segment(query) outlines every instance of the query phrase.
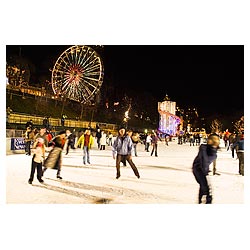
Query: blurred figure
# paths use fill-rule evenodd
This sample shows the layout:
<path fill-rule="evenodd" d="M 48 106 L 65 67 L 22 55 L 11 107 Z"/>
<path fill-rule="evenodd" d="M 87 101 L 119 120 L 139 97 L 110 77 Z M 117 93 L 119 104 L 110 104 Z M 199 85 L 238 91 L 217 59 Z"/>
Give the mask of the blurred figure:
<path fill-rule="evenodd" d="M 31 127 L 27 127 L 25 132 L 23 136 L 24 136 L 25 145 L 25 149 L 26 155 L 31 155 L 31 144 L 33 140 L 34 136 L 34 132 L 33 134 Z"/>
<path fill-rule="evenodd" d="M 223 138 L 225 146 L 225 147 L 227 150 L 228 152 L 229 148 L 229 139 L 230 133 L 227 128 L 226 131 L 225 130 Z"/>
<path fill-rule="evenodd" d="M 61 174 L 60 176 L 61 171 L 62 161 L 62 151 L 64 147 L 66 139 L 66 131 L 64 130 L 62 131 L 60 131 L 51 141 L 52 149 L 49 153 L 44 163 L 43 174 L 48 169 L 46 168 L 56 169 L 57 171 L 57 175 L 56 175 L 58 179 L 62 179 Z"/>
<path fill-rule="evenodd" d="M 131 167 L 134 173 L 137 177 L 137 178 L 141 178 L 140 177 L 138 170 L 132 160 L 132 153 L 133 145 L 131 137 L 127 134 L 126 135 L 126 131 L 124 127 L 121 127 L 118 132 L 118 135 L 114 141 L 112 149 L 113 159 L 116 159 L 116 172 L 117 170 L 116 178 L 117 180 L 120 176 L 120 163 L 123 157 L 124 157 Z"/>
<path fill-rule="evenodd" d="M 110 131 L 108 134 L 108 146 L 112 146 L 113 142 L 112 143 L 113 139 L 113 135 Z"/>
<path fill-rule="evenodd" d="M 194 145 L 192 146 L 194 146 L 195 141 L 194 134 L 191 132 L 189 135 L 190 146 Z"/>
<path fill-rule="evenodd" d="M 75 138 L 74 134 L 72 134 L 70 130 L 66 130 L 67 148 L 66 146 L 66 154 L 67 156 L 69 152 L 69 148 L 74 149 L 75 149 Z"/>
<path fill-rule="evenodd" d="M 145 146 L 145 151 L 148 152 L 149 152 L 149 147 L 152 140 L 151 134 L 149 132 L 146 137 Z"/>
<path fill-rule="evenodd" d="M 220 137 L 216 134 L 210 134 L 207 141 L 207 144 L 200 144 L 198 154 L 195 158 L 193 162 L 192 170 L 195 178 L 199 185 L 200 185 L 198 199 L 198 203 L 201 204 L 202 202 L 202 198 L 205 194 L 206 198 L 206 204 L 211 204 L 212 202 L 212 196 L 210 186 L 209 187 L 207 176 L 209 172 L 209 165 L 216 160 L 217 156 L 217 151 L 219 147 L 220 141 Z"/>
<path fill-rule="evenodd" d="M 239 174 L 243 176 L 244 176 L 244 132 L 240 135 L 240 139 L 235 142 L 233 146 L 236 150 L 237 155 L 239 162 Z"/>
<path fill-rule="evenodd" d="M 168 144 L 170 135 L 169 134 L 165 134 L 165 143 L 168 147 L 170 145 Z"/>
<path fill-rule="evenodd" d="M 134 153 L 136 157 L 138 156 L 137 153 L 137 146 L 140 140 L 139 133 L 138 132 L 134 132 L 132 135 L 131 140 L 132 138 L 133 145 Z"/>
<path fill-rule="evenodd" d="M 105 149 L 107 142 L 107 133 L 106 135 L 105 131 L 101 131 L 100 146 L 100 150 L 105 150 Z"/>
<path fill-rule="evenodd" d="M 61 118 L 61 125 L 63 128 L 65 124 L 65 120 L 67 117 L 64 113 Z"/>
<path fill-rule="evenodd" d="M 156 132 L 154 132 L 151 138 L 152 147 L 151 156 L 152 156 L 155 151 L 155 157 L 158 157 L 157 149 L 158 147 L 158 141 L 161 139 L 157 136 Z"/>
<path fill-rule="evenodd" d="M 46 132 L 46 128 L 45 127 L 41 127 L 39 132 L 34 136 L 34 141 L 35 143 L 36 139 L 41 138 L 44 140 L 45 147 L 48 147 L 48 141 Z"/>
<path fill-rule="evenodd" d="M 33 129 L 33 122 L 31 118 L 26 124 L 26 128 L 28 127 L 32 127 L 30 128 Z"/>
<path fill-rule="evenodd" d="M 236 134 L 234 133 L 232 133 L 229 137 L 230 148 L 232 153 L 232 158 L 234 158 L 235 148 L 235 146 L 234 146 L 237 140 Z"/>
<path fill-rule="evenodd" d="M 30 177 L 28 181 L 29 184 L 32 184 L 34 178 L 35 170 L 37 170 L 37 178 L 40 183 L 41 183 L 45 182 L 42 179 L 42 164 L 44 160 L 45 156 L 45 149 L 44 140 L 41 138 L 37 138 L 33 146 L 32 152 L 33 154 L 31 168 Z"/>
<path fill-rule="evenodd" d="M 90 129 L 86 129 L 84 133 L 84 134 L 81 135 L 77 142 L 77 146 L 80 145 L 83 150 L 83 164 L 86 165 L 86 161 L 89 165 L 90 163 L 90 150 L 91 148 L 94 144 L 94 139 L 92 135 L 91 136 L 91 131 Z"/>
<path fill-rule="evenodd" d="M 101 146 L 100 142 L 101 136 L 101 132 L 100 128 L 98 128 L 96 134 L 97 141 L 98 149 L 100 149 L 100 144 Z"/>

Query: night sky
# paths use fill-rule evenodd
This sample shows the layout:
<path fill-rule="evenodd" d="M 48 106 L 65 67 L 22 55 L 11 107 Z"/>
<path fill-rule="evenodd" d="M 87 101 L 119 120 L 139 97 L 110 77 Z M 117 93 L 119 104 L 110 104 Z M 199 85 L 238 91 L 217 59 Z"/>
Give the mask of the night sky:
<path fill-rule="evenodd" d="M 171 101 L 176 101 L 177 105 L 183 108 L 190 106 L 196 107 L 200 113 L 207 115 L 214 114 L 229 114 L 233 112 L 243 111 L 244 107 L 244 46 L 236 45 L 149 45 L 104 45 L 102 55 L 104 63 L 104 75 L 111 76 L 114 86 L 119 89 L 119 85 L 135 91 L 148 91 L 161 102 L 167 93 Z M 70 46 L 64 46 L 34 45 L 32 46 L 21 46 L 21 50 L 22 56 L 30 59 L 36 66 L 39 73 L 39 67 L 44 67 L 45 62 L 49 67 L 53 68 L 53 61 L 57 59 L 62 52 Z M 14 52 L 18 53 L 20 46 L 7 46 L 7 55 Z"/>

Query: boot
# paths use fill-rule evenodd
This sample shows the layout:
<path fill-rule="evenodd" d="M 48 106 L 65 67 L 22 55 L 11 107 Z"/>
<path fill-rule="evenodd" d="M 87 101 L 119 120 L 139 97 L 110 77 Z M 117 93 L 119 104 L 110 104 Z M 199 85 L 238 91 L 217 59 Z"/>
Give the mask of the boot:
<path fill-rule="evenodd" d="M 206 200 L 206 204 L 212 204 L 212 196 L 211 195 L 207 195 Z"/>

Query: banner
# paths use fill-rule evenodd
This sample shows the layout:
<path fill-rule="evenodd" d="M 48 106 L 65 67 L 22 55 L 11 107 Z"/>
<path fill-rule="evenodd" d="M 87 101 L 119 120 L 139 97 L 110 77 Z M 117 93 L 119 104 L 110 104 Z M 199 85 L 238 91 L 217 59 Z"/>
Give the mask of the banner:
<path fill-rule="evenodd" d="M 25 143 L 24 138 L 11 138 L 11 150 L 25 150 Z"/>

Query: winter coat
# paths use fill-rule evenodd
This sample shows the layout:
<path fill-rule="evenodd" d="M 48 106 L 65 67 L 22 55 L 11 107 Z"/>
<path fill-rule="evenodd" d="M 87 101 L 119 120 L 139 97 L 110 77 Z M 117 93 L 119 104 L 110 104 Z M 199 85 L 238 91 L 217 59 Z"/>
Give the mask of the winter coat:
<path fill-rule="evenodd" d="M 128 136 L 123 137 L 119 136 L 117 136 L 113 144 L 112 149 L 113 157 L 117 152 L 117 154 L 122 155 L 130 155 L 132 153 L 133 145 L 131 137 L 127 135 Z"/>
<path fill-rule="evenodd" d="M 105 146 L 107 143 L 107 137 L 106 133 L 103 132 L 100 139 L 100 144 Z"/>
<path fill-rule="evenodd" d="M 33 154 L 34 156 L 33 161 L 37 163 L 42 163 L 45 156 L 45 147 L 43 146 L 36 146 L 36 148 L 32 149 Z"/>
<path fill-rule="evenodd" d="M 244 139 L 240 139 L 240 140 L 234 143 L 233 146 L 235 149 L 236 147 L 237 152 L 244 152 Z"/>
<path fill-rule="evenodd" d="M 152 138 L 151 143 L 153 144 L 157 144 L 159 140 L 159 137 L 156 135 L 152 135 Z"/>
<path fill-rule="evenodd" d="M 198 154 L 195 158 L 193 162 L 193 170 L 202 170 L 202 171 L 204 175 L 208 175 L 209 169 L 210 164 L 217 158 L 217 149 L 207 144 L 201 144 L 199 148 Z"/>
<path fill-rule="evenodd" d="M 85 134 L 81 135 L 82 136 L 78 139 L 77 143 L 77 147 L 79 145 L 81 145 L 81 149 L 83 149 L 84 145 L 84 140 Z M 91 135 L 90 134 L 88 147 L 89 149 L 93 146 L 94 142 L 94 137 Z"/>

